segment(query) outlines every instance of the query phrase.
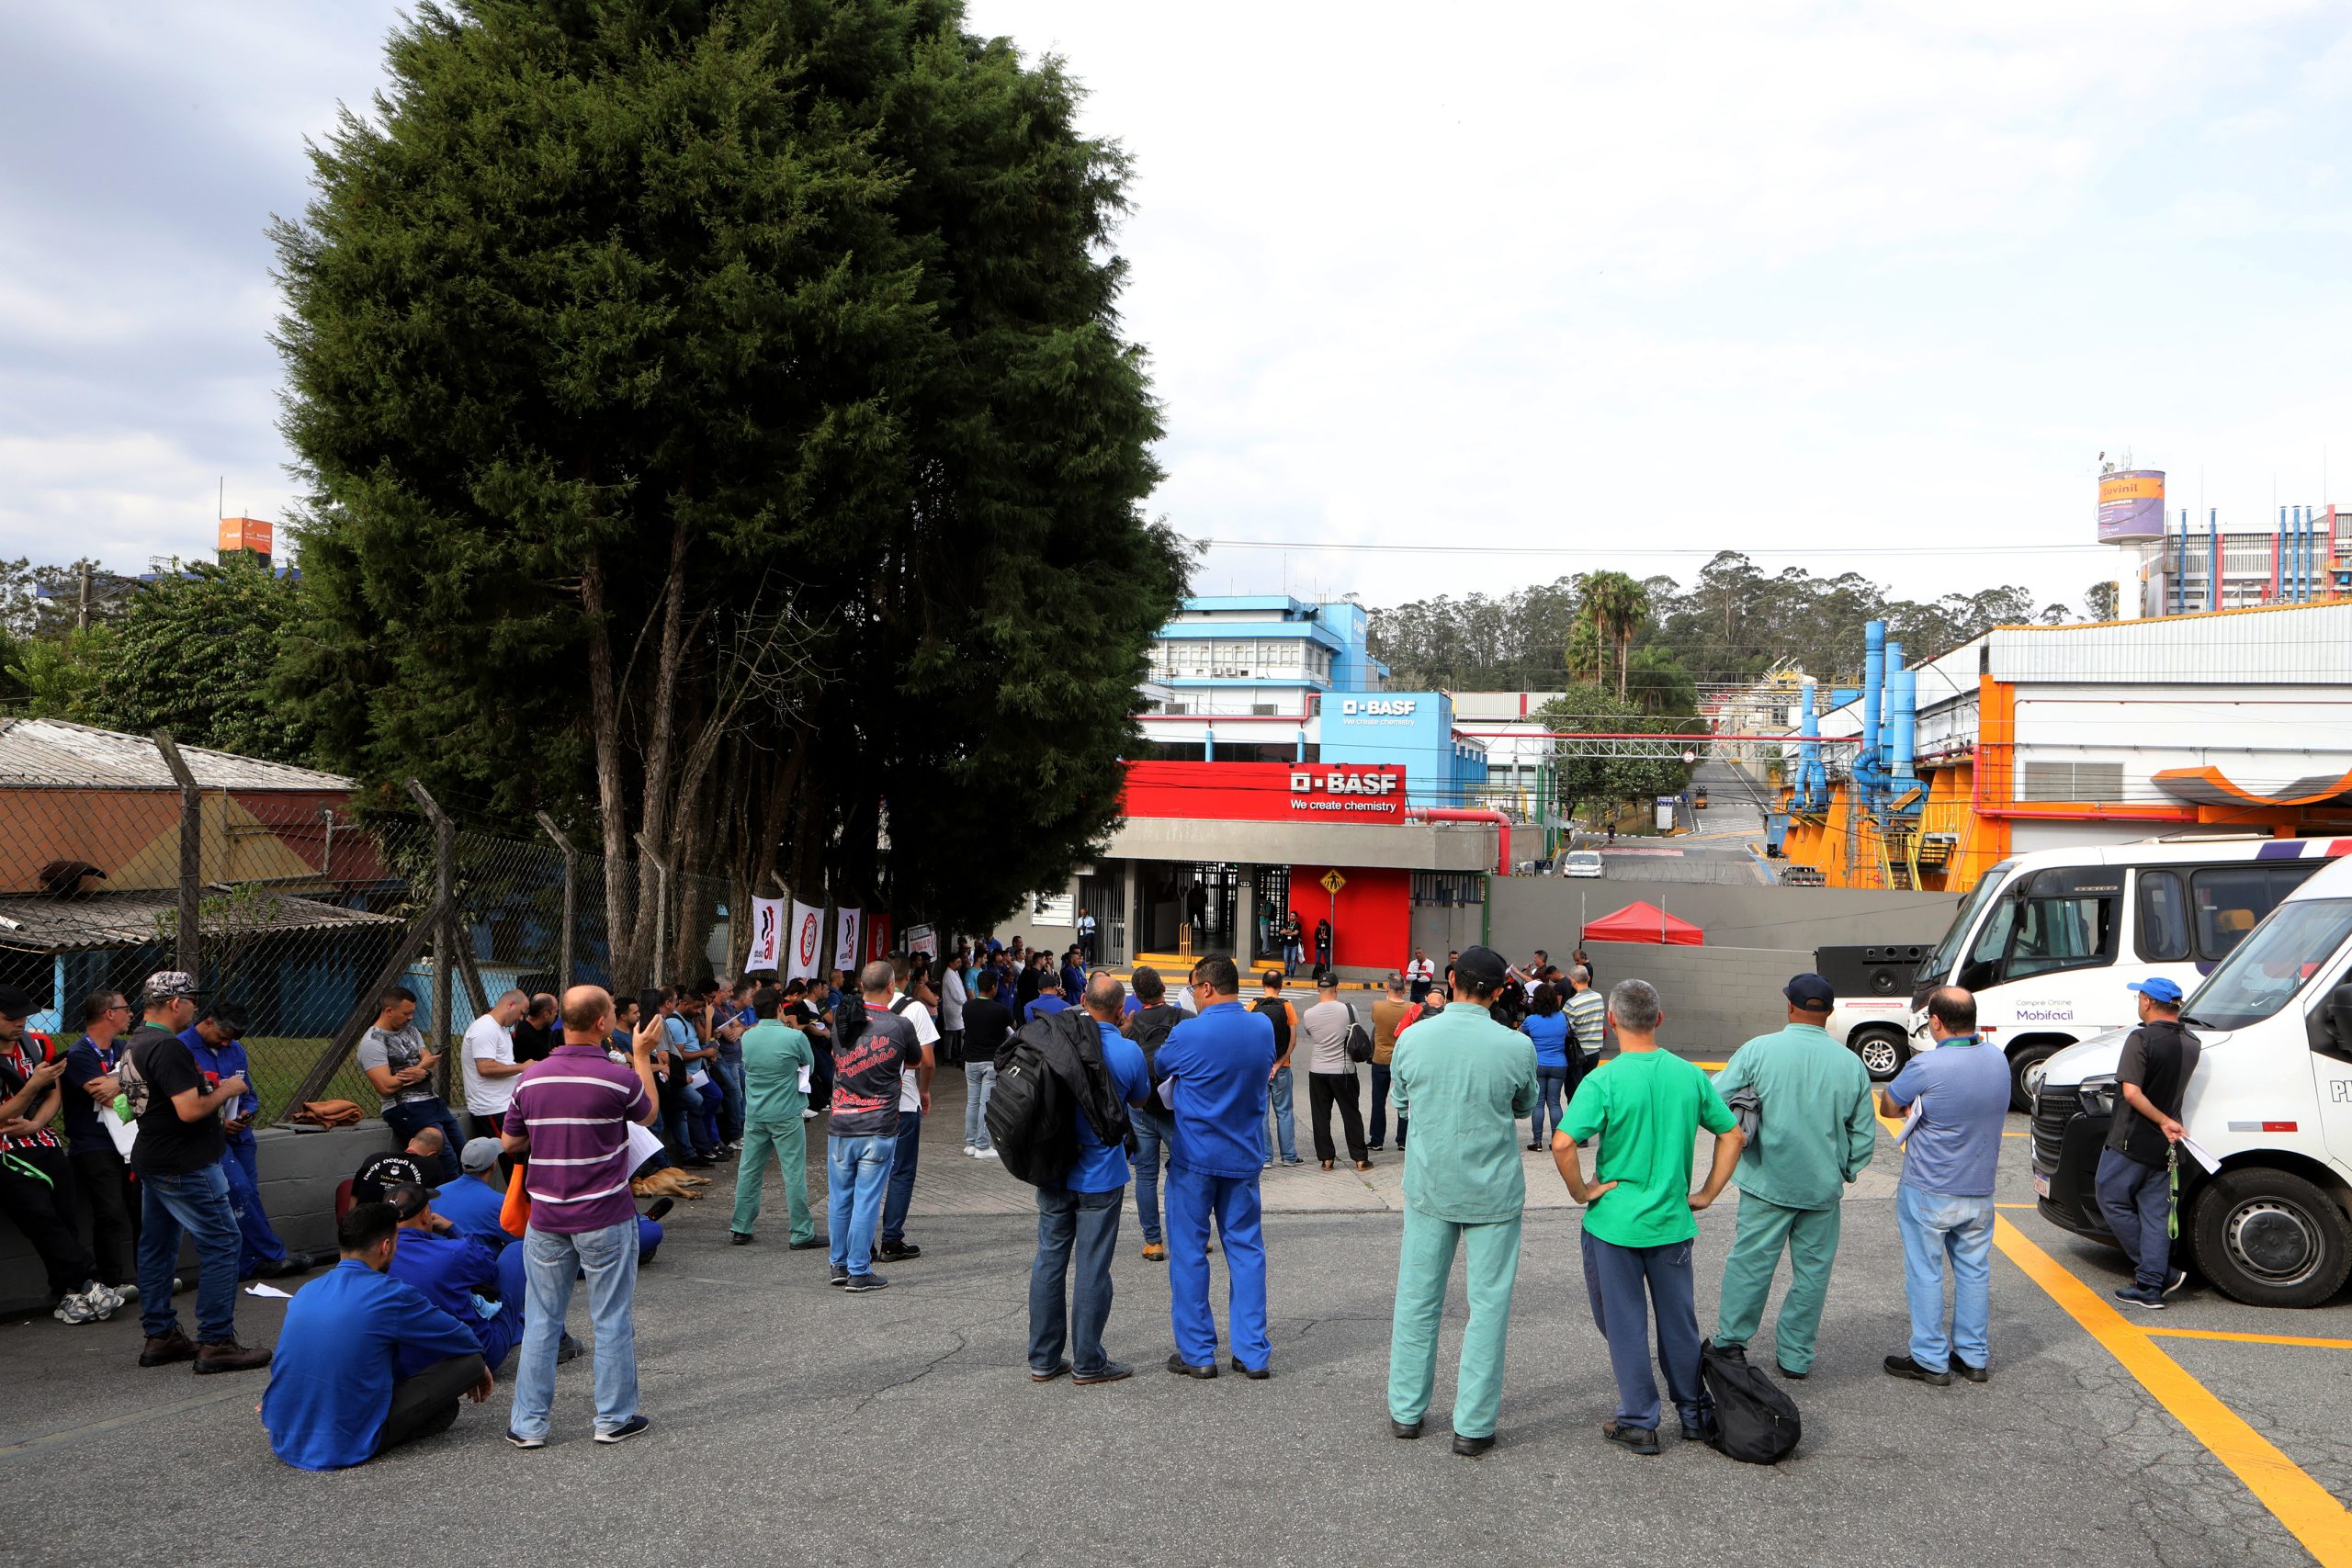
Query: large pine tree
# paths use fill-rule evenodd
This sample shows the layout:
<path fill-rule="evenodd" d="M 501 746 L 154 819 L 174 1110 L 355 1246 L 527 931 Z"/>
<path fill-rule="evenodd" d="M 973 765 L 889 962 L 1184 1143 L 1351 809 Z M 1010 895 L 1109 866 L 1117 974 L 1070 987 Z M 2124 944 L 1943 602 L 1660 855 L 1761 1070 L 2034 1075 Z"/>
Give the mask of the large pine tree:
<path fill-rule="evenodd" d="M 894 907 L 904 917 L 977 922 L 1058 875 L 1113 820 L 1142 651 L 1183 588 L 1182 547 L 1138 512 L 1159 476 L 1148 446 L 1159 432 L 1140 351 L 1119 333 L 1120 262 L 1106 250 L 1126 170 L 1119 149 L 1075 130 L 1076 89 L 1053 60 L 1024 65 L 1009 41 L 968 37 L 950 0 L 463 0 L 422 6 L 390 41 L 388 88 L 314 151 L 317 199 L 275 236 L 289 306 L 279 337 L 291 374 L 286 426 L 315 491 L 299 532 L 313 619 L 291 638 L 286 682 L 331 761 L 376 781 L 413 773 L 510 819 L 543 806 L 583 822 L 613 859 L 608 889 L 619 972 L 646 973 L 652 911 L 618 866 L 641 829 L 673 864 Z"/>

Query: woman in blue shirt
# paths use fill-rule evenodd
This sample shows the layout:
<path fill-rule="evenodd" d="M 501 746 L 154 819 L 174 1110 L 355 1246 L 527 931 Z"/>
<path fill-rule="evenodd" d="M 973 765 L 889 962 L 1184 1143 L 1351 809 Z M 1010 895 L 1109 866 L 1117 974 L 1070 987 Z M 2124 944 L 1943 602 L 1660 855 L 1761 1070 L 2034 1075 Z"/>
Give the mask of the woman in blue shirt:
<path fill-rule="evenodd" d="M 1520 1031 L 1530 1038 L 1536 1050 L 1540 1100 L 1531 1118 L 1531 1151 L 1546 1148 L 1571 1090 L 1571 1063 L 1577 1055 L 1569 1048 L 1573 1037 L 1557 987 L 1548 983 L 1536 987 L 1529 1016 L 1520 1024 Z"/>

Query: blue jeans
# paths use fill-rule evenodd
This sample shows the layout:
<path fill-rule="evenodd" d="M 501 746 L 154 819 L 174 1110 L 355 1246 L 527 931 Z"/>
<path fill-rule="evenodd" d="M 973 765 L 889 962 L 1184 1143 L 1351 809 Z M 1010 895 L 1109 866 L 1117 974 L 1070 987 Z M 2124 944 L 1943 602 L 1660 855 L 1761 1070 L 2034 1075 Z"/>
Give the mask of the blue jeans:
<path fill-rule="evenodd" d="M 437 1126 L 445 1140 L 435 1185 L 458 1179 L 463 1175 L 459 1158 L 466 1135 L 446 1104 L 436 1097 L 421 1100 L 401 1103 L 387 1103 L 381 1107 L 381 1117 L 392 1131 L 396 1148 L 403 1148 L 424 1126 Z M 436 1174 L 428 1169 L 428 1178 Z"/>
<path fill-rule="evenodd" d="M 1905 1293 L 1911 1320 L 1910 1356 L 1916 1364 L 1933 1371 L 1948 1371 L 1953 1355 L 1972 1367 L 1985 1367 L 1989 1352 L 1989 1263 L 1995 1220 L 1993 1198 L 1939 1195 L 1905 1183 L 1898 1186 L 1896 1214 L 1904 1248 Z M 1953 1300 L 1949 1334 L 1945 1328 L 1943 1273 L 1949 1257 L 1953 1280 Z"/>
<path fill-rule="evenodd" d="M 633 1297 L 638 1268 L 639 1236 L 635 1215 L 602 1228 L 580 1233 L 550 1233 L 531 1226 L 522 1239 L 526 1286 L 521 1354 L 515 1371 L 509 1429 L 525 1437 L 545 1437 L 549 1429 L 558 1351 L 575 1277 L 584 1273 L 588 1286 L 594 1361 L 595 1430 L 610 1433 L 639 1414 L 639 1384 L 633 1322 Z"/>
<path fill-rule="evenodd" d="M 740 1058 L 731 1061 L 722 1058 L 711 1065 L 713 1083 L 722 1090 L 725 1097 L 722 1117 L 722 1128 L 727 1142 L 740 1141 L 742 1135 L 746 1103 L 746 1084 L 743 1064 Z"/>
<path fill-rule="evenodd" d="M 287 1250 L 268 1222 L 258 1188 L 256 1149 L 248 1134 L 242 1142 L 232 1136 L 220 1167 L 228 1182 L 232 1210 L 241 1232 L 239 1278 L 251 1278 L 263 1264 L 274 1264 L 286 1258 Z"/>
<path fill-rule="evenodd" d="M 1568 1069 L 1566 1066 L 1556 1067 L 1538 1066 L 1540 1099 L 1536 1111 L 1531 1114 L 1531 1142 L 1548 1148 L 1552 1131 L 1559 1123 L 1566 1094 Z"/>
<path fill-rule="evenodd" d="M 694 1087 L 681 1081 L 663 1111 L 664 1121 L 663 1140 L 673 1156 L 680 1161 L 691 1157 L 707 1157 L 711 1151 L 699 1134 L 702 1119 L 700 1093 Z"/>
<path fill-rule="evenodd" d="M 995 1083 L 995 1068 L 992 1061 L 966 1061 L 964 1068 L 967 1089 L 964 1140 L 967 1146 L 981 1149 L 992 1148 L 992 1143 L 986 1122 L 986 1109 Z"/>
<path fill-rule="evenodd" d="M 172 1301 L 172 1283 L 180 1251 L 183 1228 L 193 1240 L 198 1255 L 198 1335 L 199 1343 L 224 1343 L 234 1339 L 233 1319 L 241 1237 L 230 1199 L 230 1182 L 220 1163 L 198 1171 L 174 1175 L 139 1173 L 142 1207 L 138 1268 L 142 1326 L 148 1337 L 167 1337 L 179 1326 Z"/>
<path fill-rule="evenodd" d="M 1269 1122 L 1263 1134 L 1264 1160 L 1269 1166 L 1273 1163 L 1278 1134 L 1282 1160 L 1286 1164 L 1301 1163 L 1295 1145 L 1294 1105 L 1293 1071 L 1289 1066 L 1277 1068 L 1269 1085 Z"/>
<path fill-rule="evenodd" d="M 1583 1269 L 1594 1323 L 1604 1336 L 1619 1395 L 1617 1424 L 1655 1432 L 1661 1414 L 1658 1388 L 1650 1369 L 1652 1317 L 1657 1329 L 1657 1364 L 1666 1380 L 1668 1393 L 1684 1424 L 1698 1428 L 1708 1419 L 1713 1406 L 1700 1378 L 1701 1338 L 1695 1314 L 1691 1241 L 1644 1247 L 1626 1247 L 1609 1243 L 1586 1231 L 1581 1237 Z"/>
<path fill-rule="evenodd" d="M 1149 1107 L 1131 1107 L 1129 1114 L 1137 1146 L 1134 1163 L 1135 1189 L 1138 1216 L 1145 1244 L 1151 1245 L 1162 1242 L 1160 1188 L 1162 1164 L 1172 1149 L 1173 1113 Z"/>
<path fill-rule="evenodd" d="M 1270 1360 L 1266 1273 L 1259 1179 L 1255 1176 L 1218 1176 L 1170 1166 L 1167 1186 L 1167 1224 L 1170 1247 L 1171 1325 L 1178 1350 L 1189 1365 L 1216 1366 L 1217 1347 L 1216 1323 L 1208 1302 L 1209 1272 L 1207 1251 L 1212 1217 L 1224 1246 L 1228 1275 L 1228 1340 L 1233 1356 L 1246 1366 L 1263 1370 Z"/>
<path fill-rule="evenodd" d="M 2102 1148 L 2097 1168 L 2095 1188 L 2097 1201 L 2113 1236 L 2134 1267 L 2136 1283 L 2144 1290 L 2162 1291 L 2171 1277 L 2170 1177 L 2167 1167 L 2144 1165 L 2119 1151 Z"/>
<path fill-rule="evenodd" d="M 895 1138 L 888 1136 L 831 1136 L 828 1140 L 828 1160 L 830 1259 L 832 1269 L 860 1275 L 868 1271 L 886 1187 L 889 1181 L 896 1151 Z"/>
<path fill-rule="evenodd" d="M 901 1110 L 899 1113 L 899 1131 L 894 1145 L 892 1162 L 881 1219 L 880 1238 L 886 1246 L 902 1240 L 917 1172 L 922 1116 L 921 1111 Z"/>
<path fill-rule="evenodd" d="M 1067 1342 L 1075 1372 L 1082 1377 L 1102 1371 L 1107 1360 L 1101 1339 L 1114 1296 L 1111 1265 L 1117 1241 L 1124 1187 L 1099 1192 L 1073 1192 L 1062 1188 L 1041 1187 L 1037 1190 L 1038 1247 L 1032 1271 L 1029 1294 L 1030 1339 L 1028 1359 L 1033 1372 L 1055 1371 Z M 1074 1259 L 1075 1274 L 1066 1303 L 1064 1287 Z"/>

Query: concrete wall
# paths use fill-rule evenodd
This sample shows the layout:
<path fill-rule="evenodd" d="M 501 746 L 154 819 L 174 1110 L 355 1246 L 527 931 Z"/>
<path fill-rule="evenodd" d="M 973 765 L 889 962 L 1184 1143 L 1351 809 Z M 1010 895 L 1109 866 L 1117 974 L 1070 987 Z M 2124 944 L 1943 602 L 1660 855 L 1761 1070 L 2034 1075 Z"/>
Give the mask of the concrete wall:
<path fill-rule="evenodd" d="M 1809 968 L 1812 949 L 1823 945 L 1931 942 L 1940 940 L 1962 895 L 1869 889 L 1748 887 L 1702 885 L 1625 886 L 1608 879 L 1494 878 L 1488 884 L 1493 945 L 1519 958 L 1536 947 L 1546 948 L 1559 963 L 1575 945 L 1583 921 L 1600 918 L 1639 898 L 1702 927 L 1710 946 L 1773 948 L 1803 953 Z"/>
<path fill-rule="evenodd" d="M 338 1183 L 350 1177 L 368 1156 L 392 1147 L 390 1132 L 380 1121 L 368 1120 L 353 1128 L 308 1133 L 268 1127 L 256 1134 L 263 1204 L 277 1235 L 289 1248 L 333 1253 L 334 1247 L 334 1197 Z M 15 1313 L 44 1305 L 47 1280 L 40 1260 L 13 1225 L 0 1222 L 0 1312 Z M 193 1283 L 194 1249 L 184 1245 L 181 1276 Z M 125 1311 L 135 1321 L 136 1303 Z M 86 1217 L 81 1224 L 86 1240 Z"/>
<path fill-rule="evenodd" d="M 1786 1002 L 1780 991 L 1791 975 L 1811 967 L 1811 952 L 1773 948 L 1690 947 L 1633 943 L 1591 943 L 1587 946 L 1601 989 L 1628 977 L 1646 980 L 1659 989 L 1665 1013 L 1660 1042 L 1679 1053 L 1720 1060 L 1745 1040 L 1780 1029 L 1786 1022 Z"/>

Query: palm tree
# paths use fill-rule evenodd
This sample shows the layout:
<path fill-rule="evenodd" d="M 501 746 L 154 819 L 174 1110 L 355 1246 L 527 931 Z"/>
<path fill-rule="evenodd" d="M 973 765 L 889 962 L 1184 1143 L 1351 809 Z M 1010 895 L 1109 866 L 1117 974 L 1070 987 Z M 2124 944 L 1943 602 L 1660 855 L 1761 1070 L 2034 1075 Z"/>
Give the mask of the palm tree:
<path fill-rule="evenodd" d="M 1594 627 L 1597 668 L 1601 664 L 1600 651 L 1604 643 L 1613 642 L 1617 648 L 1618 695 L 1622 701 L 1627 689 L 1627 665 L 1631 640 L 1639 625 L 1651 612 L 1647 588 L 1623 572 L 1611 570 L 1593 573 L 1584 581 L 1584 613 L 1590 617 Z"/>

